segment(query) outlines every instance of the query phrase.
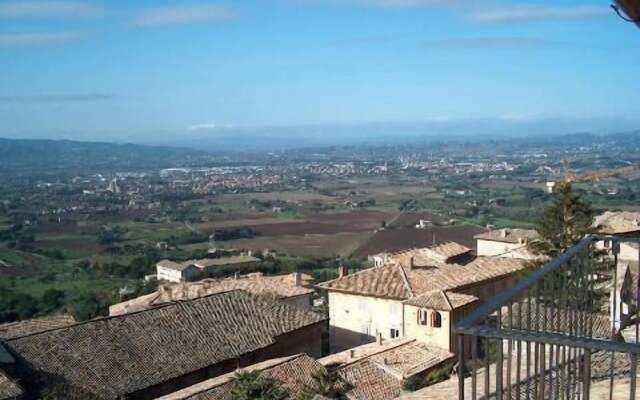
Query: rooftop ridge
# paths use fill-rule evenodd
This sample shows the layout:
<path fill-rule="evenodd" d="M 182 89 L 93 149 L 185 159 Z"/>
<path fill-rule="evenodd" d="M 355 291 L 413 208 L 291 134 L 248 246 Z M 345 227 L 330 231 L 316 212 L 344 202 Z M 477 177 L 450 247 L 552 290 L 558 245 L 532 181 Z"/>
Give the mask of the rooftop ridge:
<path fill-rule="evenodd" d="M 189 398 L 234 381 L 235 375 L 241 371 L 259 371 L 263 372 L 307 355 L 303 353 L 267 360 L 241 368 L 235 370 L 194 384 L 169 394 L 157 398 L 157 400 L 180 400 Z"/>
<path fill-rule="evenodd" d="M 182 300 L 175 300 L 161 304 L 152 308 L 134 311 L 129 313 L 109 316 L 105 316 L 75 323 L 65 326 L 48 329 L 41 331 L 19 336 L 6 340 L 7 342 L 55 331 L 84 325 L 97 322 L 121 318 L 148 312 L 156 311 L 163 308 L 170 307 L 183 303 L 202 300 L 210 297 L 224 294 L 237 291 L 239 292 L 243 292 L 255 298 L 256 296 L 250 293 L 240 289 L 233 289 L 215 293 L 204 296 L 198 298 Z"/>

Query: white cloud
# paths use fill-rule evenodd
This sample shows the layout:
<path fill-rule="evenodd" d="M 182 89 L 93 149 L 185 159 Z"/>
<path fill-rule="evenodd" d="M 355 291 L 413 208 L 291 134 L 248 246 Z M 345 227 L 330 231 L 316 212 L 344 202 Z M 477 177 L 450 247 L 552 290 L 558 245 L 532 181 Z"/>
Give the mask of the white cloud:
<path fill-rule="evenodd" d="M 0 103 L 15 103 L 19 104 L 24 103 L 49 103 L 90 102 L 110 101 L 111 100 L 118 99 L 119 97 L 115 95 L 106 93 L 85 93 L 83 94 L 48 94 L 38 95 L 16 96 L 0 96 Z"/>
<path fill-rule="evenodd" d="M 76 40 L 82 37 L 83 35 L 77 32 L 18 32 L 14 33 L 0 33 L 0 47 L 10 47 L 33 46 L 64 43 Z"/>
<path fill-rule="evenodd" d="M 55 0 L 44 0 L 40 1 L 22 0 L 19 1 L 13 0 L 0 2 L 0 17 L 8 18 L 17 17 L 90 17 L 102 14 L 103 10 L 99 7 L 91 3 L 79 1 Z"/>
<path fill-rule="evenodd" d="M 137 24 L 141 26 L 153 26 L 172 25 L 224 21 L 234 18 L 236 14 L 230 9 L 221 5 L 191 5 L 187 6 L 165 7 L 147 9 L 140 14 L 137 20 Z"/>
<path fill-rule="evenodd" d="M 608 14 L 609 10 L 606 6 L 600 7 L 583 6 L 579 7 L 556 7 L 534 6 L 514 6 L 512 7 L 481 9 L 473 12 L 468 16 L 473 20 L 479 22 L 510 22 L 519 21 L 542 20 L 582 19 L 603 16 Z"/>
<path fill-rule="evenodd" d="M 447 5 L 451 5 L 458 2 L 456 0 L 298 0 L 298 2 L 310 4 L 322 4 L 334 6 L 362 6 L 369 7 L 392 8 L 412 8 Z"/>
<path fill-rule="evenodd" d="M 216 123 L 206 123 L 202 124 L 198 124 L 187 127 L 189 131 L 209 130 L 215 129 L 219 127 Z"/>
<path fill-rule="evenodd" d="M 421 44 L 425 47 L 447 49 L 485 49 L 489 48 L 494 49 L 527 49 L 553 46 L 560 43 L 544 39 L 531 37 L 507 37 L 492 37 L 470 38 L 459 38 L 447 39 L 435 41 L 424 42 Z"/>

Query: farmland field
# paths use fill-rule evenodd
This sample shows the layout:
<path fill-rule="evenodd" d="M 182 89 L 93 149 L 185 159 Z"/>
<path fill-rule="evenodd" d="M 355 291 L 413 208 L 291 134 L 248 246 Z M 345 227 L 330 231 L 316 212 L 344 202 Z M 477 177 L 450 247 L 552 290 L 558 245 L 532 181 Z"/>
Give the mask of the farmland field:
<path fill-rule="evenodd" d="M 366 232 L 356 233 L 341 233 L 325 235 L 318 234 L 294 235 L 285 235 L 273 237 L 258 237 L 250 239 L 243 239 L 225 242 L 222 247 L 226 248 L 245 249 L 251 249 L 255 251 L 260 251 L 267 248 L 282 253 L 295 256 L 306 256 L 329 257 L 333 256 L 348 257 L 363 243 L 367 241 L 373 234 Z"/>
<path fill-rule="evenodd" d="M 485 231 L 483 228 L 470 225 L 459 225 L 461 226 L 441 227 L 436 227 L 425 229 L 406 228 L 388 229 L 377 232 L 373 237 L 356 251 L 354 256 L 363 257 L 369 255 L 387 251 L 397 251 L 417 247 L 426 247 L 431 246 L 434 242 L 434 238 L 436 244 L 450 241 L 454 241 L 464 245 L 475 250 L 475 241 L 472 236 Z"/>

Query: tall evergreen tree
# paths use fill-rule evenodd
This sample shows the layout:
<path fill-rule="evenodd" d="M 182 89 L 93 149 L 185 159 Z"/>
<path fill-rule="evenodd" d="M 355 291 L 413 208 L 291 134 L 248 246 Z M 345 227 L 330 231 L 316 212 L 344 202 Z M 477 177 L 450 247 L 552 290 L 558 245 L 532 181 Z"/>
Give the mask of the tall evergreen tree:
<path fill-rule="evenodd" d="M 536 229 L 539 235 L 538 239 L 530 242 L 529 247 L 534 254 L 551 258 L 556 257 L 578 242 L 591 231 L 594 218 L 594 211 L 587 203 L 583 202 L 578 194 L 574 192 L 570 181 L 566 181 L 557 185 L 553 203 L 545 209 L 543 214 L 536 224 Z"/>

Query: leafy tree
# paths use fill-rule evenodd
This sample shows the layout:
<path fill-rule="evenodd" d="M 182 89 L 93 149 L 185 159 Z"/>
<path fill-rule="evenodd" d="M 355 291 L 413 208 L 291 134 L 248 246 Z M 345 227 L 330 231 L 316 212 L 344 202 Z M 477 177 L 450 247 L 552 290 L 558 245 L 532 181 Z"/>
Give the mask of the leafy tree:
<path fill-rule="evenodd" d="M 59 308 L 64 304 L 65 298 L 65 292 L 54 288 L 50 288 L 45 291 L 41 299 L 42 308 L 48 311 L 53 311 Z"/>
<path fill-rule="evenodd" d="M 322 370 L 317 372 L 312 376 L 313 380 L 310 385 L 305 386 L 298 400 L 312 400 L 317 395 L 319 395 L 333 399 L 340 399 L 344 398 L 345 393 L 348 389 L 346 384 L 342 379 L 336 370 L 330 371 Z"/>
<path fill-rule="evenodd" d="M 578 242 L 591 231 L 594 218 L 594 211 L 589 205 L 582 201 L 579 195 L 573 191 L 571 183 L 567 181 L 557 185 L 556 193 L 550 206 L 546 208 L 543 214 L 535 225 L 540 238 L 529 243 L 530 250 L 535 254 L 552 258 L 556 257 Z"/>
<path fill-rule="evenodd" d="M 289 394 L 276 380 L 268 377 L 261 376 L 260 371 L 254 371 L 250 372 L 239 372 L 236 376 L 231 393 L 231 400 L 282 400 L 289 399 Z"/>

